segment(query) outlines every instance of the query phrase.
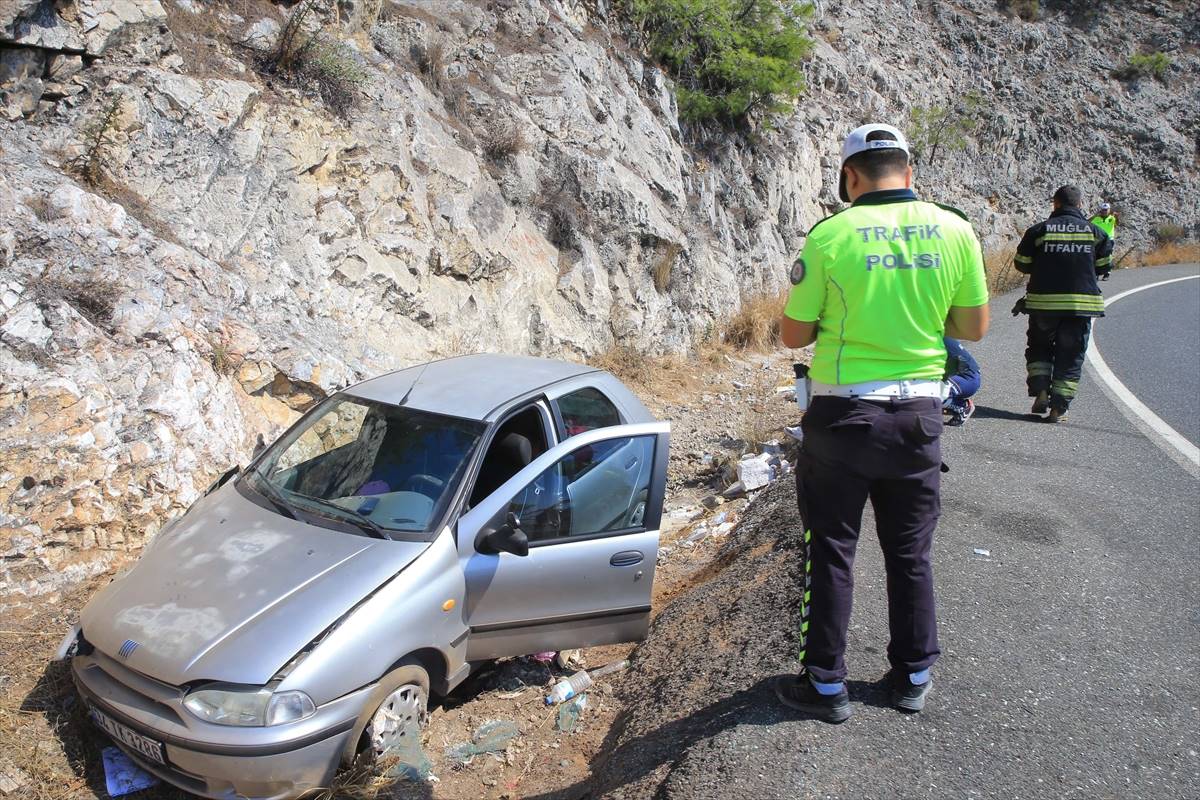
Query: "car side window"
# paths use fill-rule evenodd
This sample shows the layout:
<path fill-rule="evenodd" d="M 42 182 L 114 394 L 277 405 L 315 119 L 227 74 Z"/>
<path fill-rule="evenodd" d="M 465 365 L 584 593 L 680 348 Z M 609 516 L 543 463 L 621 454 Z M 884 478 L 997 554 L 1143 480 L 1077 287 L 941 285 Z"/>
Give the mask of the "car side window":
<path fill-rule="evenodd" d="M 597 388 L 587 387 L 563 396 L 556 401 L 564 429 L 564 439 L 590 430 L 620 425 L 621 421 L 620 415 L 615 405 L 602 393 Z"/>
<path fill-rule="evenodd" d="M 515 515 L 532 545 L 581 536 L 643 530 L 653 470 L 656 436 L 616 438 L 580 447 L 544 471 L 514 497 L 507 510 Z"/>

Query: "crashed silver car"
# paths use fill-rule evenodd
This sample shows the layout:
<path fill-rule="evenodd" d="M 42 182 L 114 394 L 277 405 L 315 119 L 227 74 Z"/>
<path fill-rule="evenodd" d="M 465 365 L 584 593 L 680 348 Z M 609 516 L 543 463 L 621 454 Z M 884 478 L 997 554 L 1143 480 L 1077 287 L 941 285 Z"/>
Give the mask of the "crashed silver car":
<path fill-rule="evenodd" d="M 225 474 L 184 515 L 157 534 L 134 567 L 93 596 L 61 650 L 94 722 L 143 768 L 192 793 L 215 798 L 289 798 L 329 783 L 340 764 L 385 755 L 412 738 L 423 721 L 429 696 L 448 693 L 478 665 L 500 657 L 637 640 L 647 631 L 665 485 L 669 425 L 658 421 L 613 375 L 581 365 L 531 358 L 479 355 L 434 362 L 365 381 L 323 400 L 248 466 Z"/>

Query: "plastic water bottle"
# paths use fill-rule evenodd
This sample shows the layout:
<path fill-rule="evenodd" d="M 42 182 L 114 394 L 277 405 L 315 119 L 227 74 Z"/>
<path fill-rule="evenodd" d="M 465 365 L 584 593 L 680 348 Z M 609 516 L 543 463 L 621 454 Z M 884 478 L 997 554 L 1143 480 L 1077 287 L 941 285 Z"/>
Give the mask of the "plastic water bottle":
<path fill-rule="evenodd" d="M 564 702 L 589 688 L 593 683 L 592 678 L 587 671 L 583 670 L 559 681 L 553 688 L 545 700 L 547 705 L 553 705 Z"/>

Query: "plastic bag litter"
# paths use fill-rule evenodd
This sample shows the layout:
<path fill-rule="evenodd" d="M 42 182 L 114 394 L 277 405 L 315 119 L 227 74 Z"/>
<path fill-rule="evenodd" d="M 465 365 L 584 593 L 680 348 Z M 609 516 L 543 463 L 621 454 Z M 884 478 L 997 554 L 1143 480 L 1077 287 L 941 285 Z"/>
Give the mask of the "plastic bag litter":
<path fill-rule="evenodd" d="M 580 694 L 560 706 L 557 714 L 556 727 L 559 731 L 566 733 L 573 733 L 578 727 L 583 710 L 587 707 L 587 694 Z"/>
<path fill-rule="evenodd" d="M 446 757 L 463 765 L 467 764 L 477 755 L 488 753 L 498 753 L 504 751 L 508 745 L 520 732 L 516 723 L 505 720 L 491 720 L 480 725 L 473 734 L 471 741 L 458 744 L 447 748 L 445 752 Z"/>
<path fill-rule="evenodd" d="M 555 651 L 544 651 L 542 652 L 535 653 L 530 656 L 533 660 L 542 663 L 548 663 L 555 659 L 557 652 Z"/>
<path fill-rule="evenodd" d="M 411 735 L 404 736 L 400 744 L 391 748 L 386 756 L 397 759 L 384 772 L 385 777 L 396 778 L 416 782 L 431 780 L 432 776 L 433 764 L 420 746 L 419 732 L 413 730 Z"/>
<path fill-rule="evenodd" d="M 117 797 L 146 789 L 159 784 L 159 779 L 136 765 L 126 754 L 116 747 L 111 746 L 102 749 L 101 753 L 105 777 L 107 793 L 112 797 Z"/>

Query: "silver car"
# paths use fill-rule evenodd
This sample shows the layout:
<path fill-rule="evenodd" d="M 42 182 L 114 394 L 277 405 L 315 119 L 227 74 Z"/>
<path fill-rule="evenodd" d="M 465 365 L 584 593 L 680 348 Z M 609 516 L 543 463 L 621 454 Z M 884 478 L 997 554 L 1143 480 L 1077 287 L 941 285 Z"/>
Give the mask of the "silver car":
<path fill-rule="evenodd" d="M 410 741 L 424 719 L 429 696 L 448 693 L 481 663 L 506 656 L 638 640 L 647 632 L 667 468 L 668 430 L 614 376 L 582 365 L 530 358 L 478 355 L 430 363 L 365 381 L 323 400 L 246 468 L 225 473 L 184 515 L 156 535 L 135 566 L 93 596 L 61 649 L 94 722 L 143 768 L 186 790 L 213 798 L 289 798 L 328 784 L 339 766 L 360 757 L 382 756 Z"/>

